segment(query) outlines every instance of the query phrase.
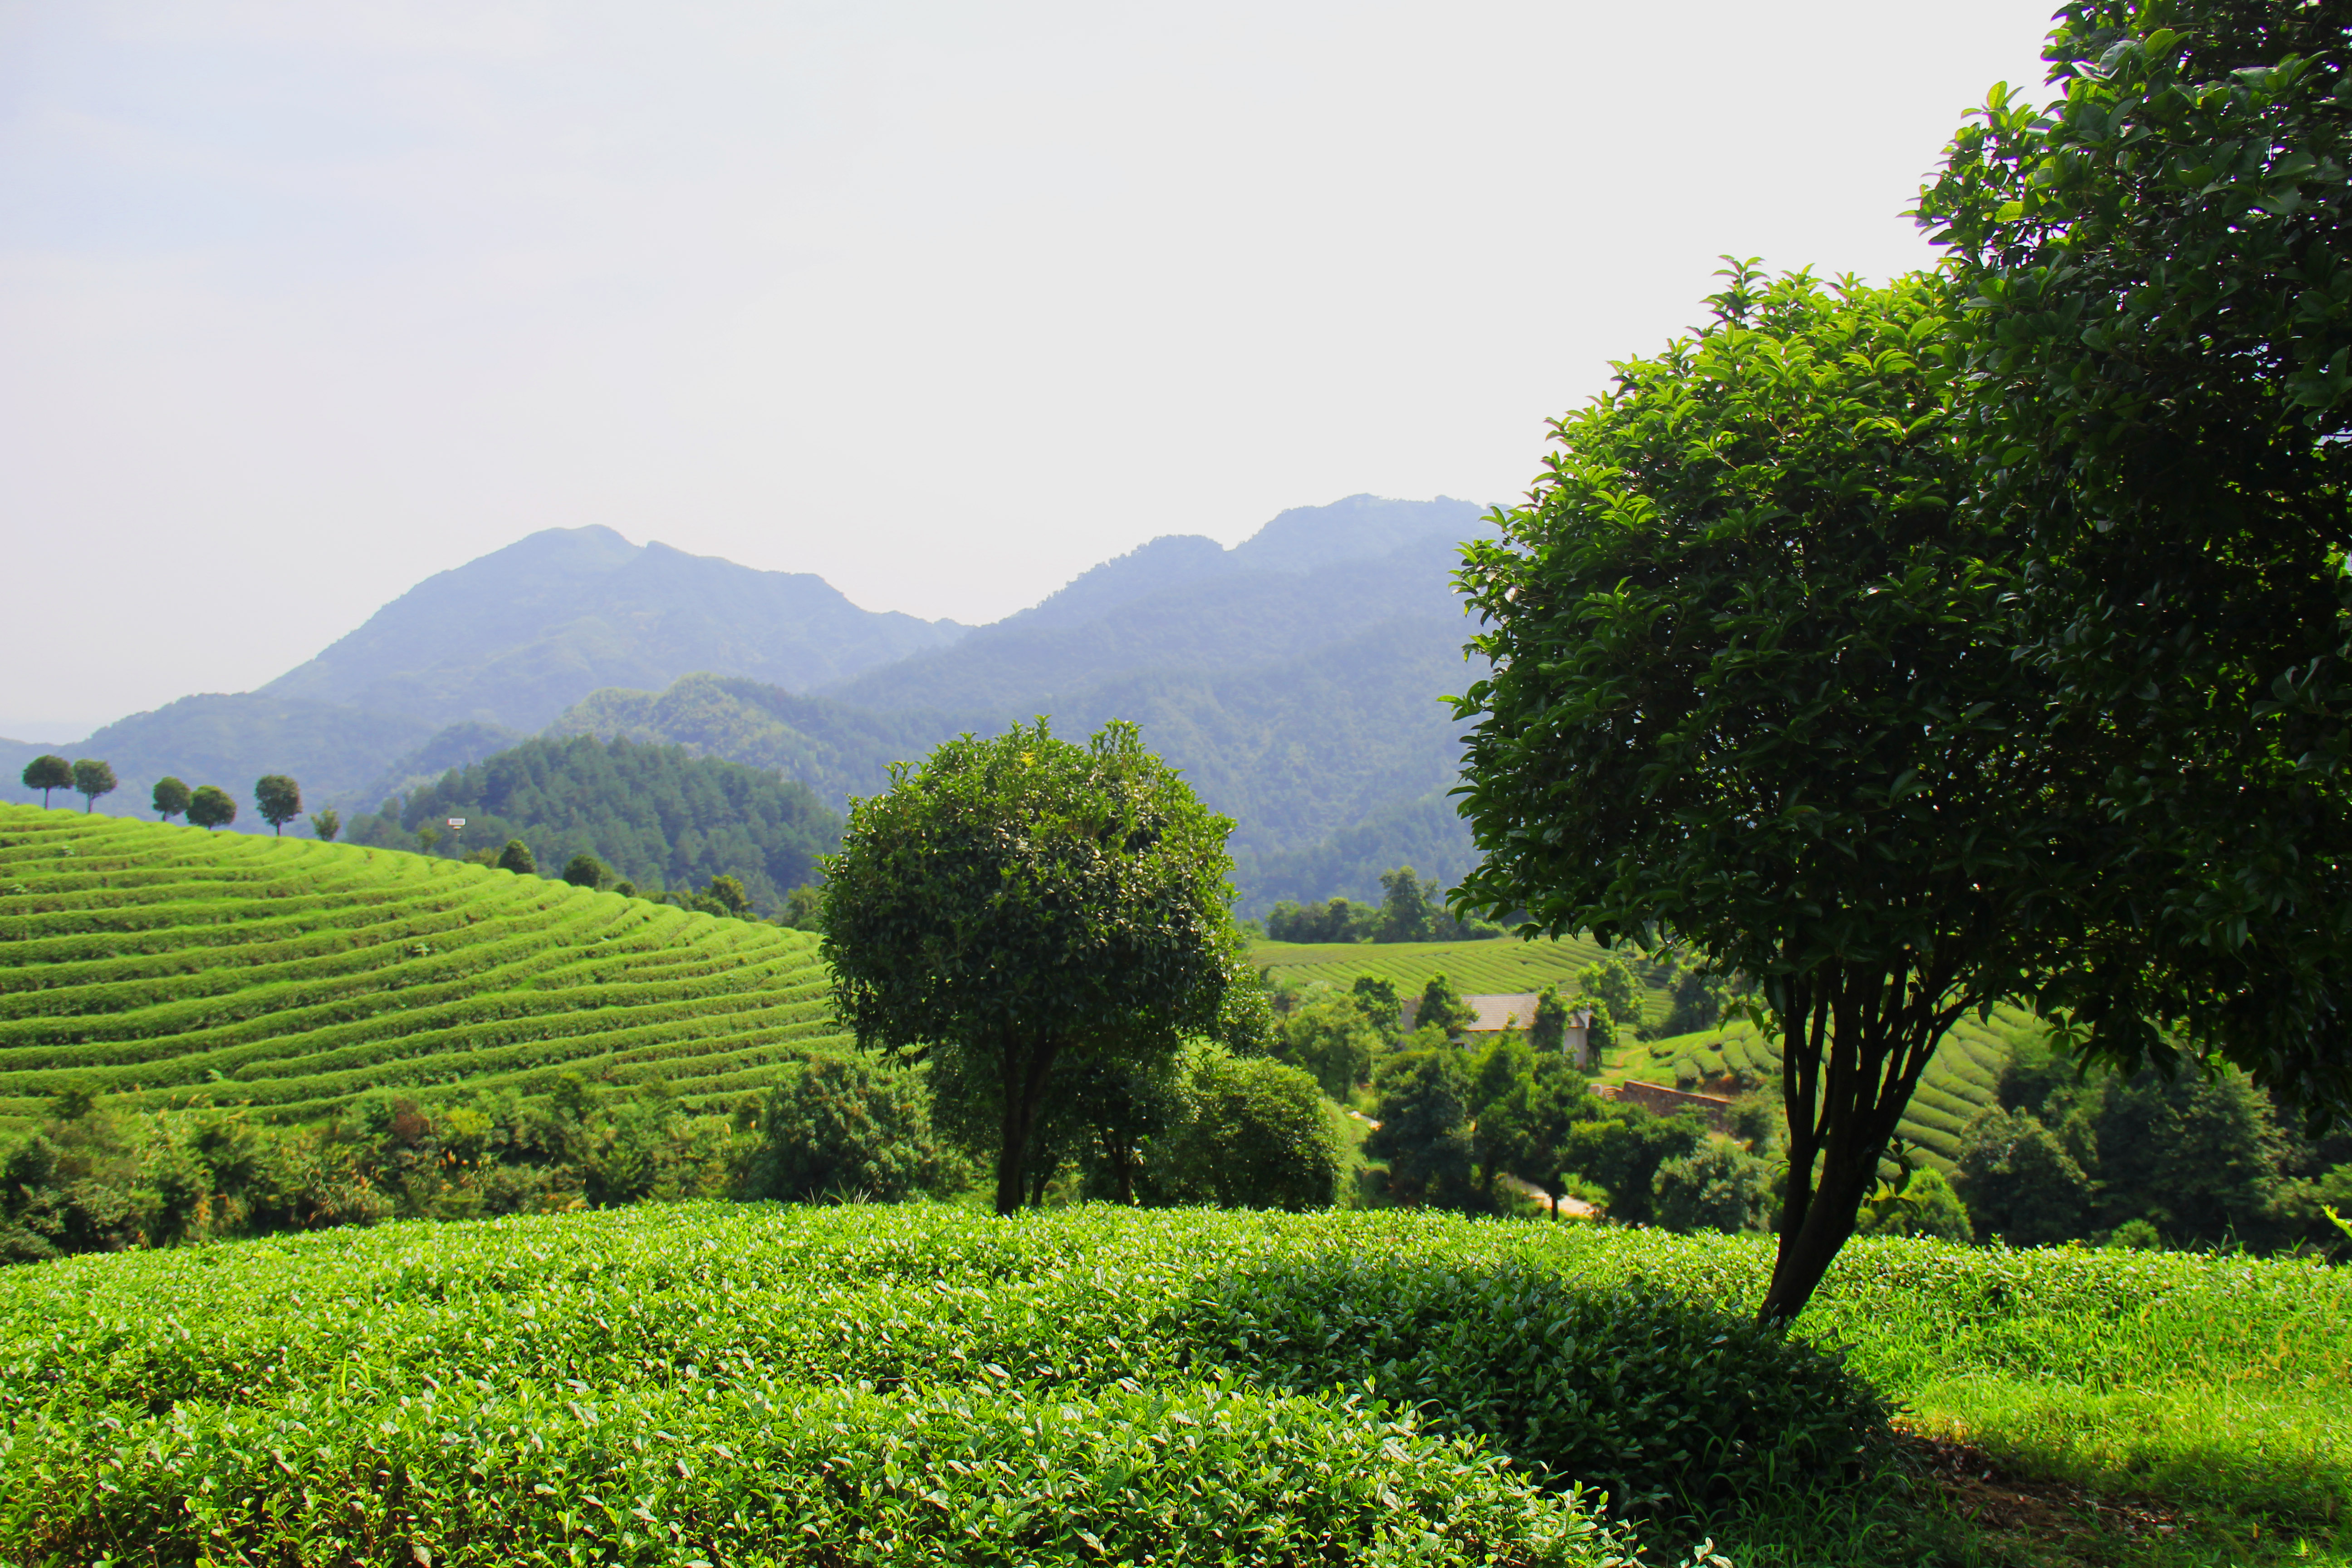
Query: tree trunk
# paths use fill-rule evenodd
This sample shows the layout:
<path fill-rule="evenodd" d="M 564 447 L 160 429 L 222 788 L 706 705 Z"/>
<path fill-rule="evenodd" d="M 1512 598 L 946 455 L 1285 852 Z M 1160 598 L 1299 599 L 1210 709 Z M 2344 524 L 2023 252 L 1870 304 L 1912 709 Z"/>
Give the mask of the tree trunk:
<path fill-rule="evenodd" d="M 1789 1321 L 1800 1313 L 1855 1226 L 1859 1208 L 1875 1185 L 1877 1168 L 1927 1061 L 1945 1033 L 1969 1003 L 1948 997 L 1948 977 L 1899 959 L 1891 965 L 1824 965 L 1803 978 L 1782 977 L 1771 983 L 1768 994 L 1784 1028 L 1783 1095 L 1790 1130 L 1790 1168 L 1782 1227 L 1771 1281 L 1759 1313 L 1759 1322 Z"/>
<path fill-rule="evenodd" d="M 1024 1049 L 1017 1037 L 1009 1034 L 1002 1040 L 999 1050 L 1003 1112 L 994 1208 L 999 1216 L 1012 1215 L 1023 1206 L 1027 1195 L 1027 1156 L 1036 1112 L 1059 1043 L 1044 1041 Z"/>

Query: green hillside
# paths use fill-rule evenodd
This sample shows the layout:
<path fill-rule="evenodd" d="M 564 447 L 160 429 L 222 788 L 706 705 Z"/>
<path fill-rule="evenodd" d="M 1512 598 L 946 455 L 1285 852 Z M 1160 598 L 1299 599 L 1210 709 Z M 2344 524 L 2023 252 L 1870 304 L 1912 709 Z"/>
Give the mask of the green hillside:
<path fill-rule="evenodd" d="M 1508 994 L 1539 990 L 1548 985 L 1571 986 L 1577 972 L 1605 954 L 1597 944 L 1579 940 L 1529 942 L 1507 939 L 1441 942 L 1351 943 L 1256 943 L 1250 961 L 1276 979 L 1301 984 L 1322 982 L 1344 987 L 1360 974 L 1391 980 L 1401 991 L 1418 992 L 1434 974 L 1444 973 L 1458 991 L 1467 994 Z"/>
<path fill-rule="evenodd" d="M 0 805 L 0 1126 L 26 1121 L 67 1082 L 84 1079 L 136 1104 L 248 1103 L 274 1120 L 308 1119 L 375 1086 L 398 1086 L 424 1096 L 499 1084 L 532 1090 L 563 1069 L 623 1084 L 660 1078 L 691 1103 L 770 1082 L 782 1065 L 838 1043 L 813 937 L 460 863 L 387 850 L 228 834 Z"/>
<path fill-rule="evenodd" d="M 1953 1027 L 1930 1062 L 1899 1126 L 1898 1136 L 1921 1149 L 1931 1162 L 1950 1173 L 1958 1159 L 1961 1131 L 1977 1112 L 1994 1101 L 2000 1074 L 2021 1036 L 2042 1027 L 2028 1013 L 2003 1007 L 1989 1024 L 1968 1014 Z M 1748 1084 L 1777 1086 L 1781 1057 L 1779 1040 L 1743 1024 L 1656 1040 L 1633 1042 L 1609 1054 L 1600 1075 L 1605 1081 L 1637 1079 L 1709 1093 L 1738 1093 Z"/>
<path fill-rule="evenodd" d="M 1280 980 L 1345 986 L 1360 974 L 1386 978 L 1411 994 L 1441 972 L 1464 994 L 1518 993 L 1556 984 L 1572 997 L 1578 971 L 1606 954 L 1597 944 L 1577 939 L 1533 943 L 1509 939 L 1425 943 L 1258 943 L 1251 961 Z M 1978 1111 L 1992 1102 L 2002 1069 L 2020 1037 L 2042 1027 L 2029 1014 L 2004 1007 L 1988 1024 L 1969 1014 L 1955 1026 L 1924 1075 L 1898 1132 L 1948 1173 L 1958 1158 L 1960 1132 Z M 1702 1092 L 1735 1095 L 1754 1085 L 1777 1085 L 1780 1058 L 1779 1044 L 1744 1023 L 1661 1039 L 1631 1041 L 1609 1052 L 1597 1075 L 1605 1082 L 1637 1079 Z M 1666 1016 L 1670 1002 L 1653 966 L 1628 960 L 1643 988 L 1644 1019 L 1654 1026 Z"/>

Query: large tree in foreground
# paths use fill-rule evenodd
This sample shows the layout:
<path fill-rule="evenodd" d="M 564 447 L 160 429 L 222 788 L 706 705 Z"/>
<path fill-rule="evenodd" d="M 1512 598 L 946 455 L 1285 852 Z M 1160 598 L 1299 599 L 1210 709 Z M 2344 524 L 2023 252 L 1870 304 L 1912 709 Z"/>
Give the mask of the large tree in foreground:
<path fill-rule="evenodd" d="M 2051 674 L 2063 721 L 2096 728 L 2114 753 L 2091 805 L 2106 831 L 2085 843 L 2084 897 L 2101 934 L 2044 995 L 2071 1013 L 2091 1051 L 2126 1070 L 2181 1047 L 2228 1058 L 2315 1113 L 2352 1111 L 2352 39 L 2341 0 L 2074 0 L 2043 51 L 2064 97 L 2049 110 L 1999 91 L 1956 140 L 1918 214 L 1954 255 L 1978 501 L 2029 563 L 2020 601 L 2028 654 Z"/>
<path fill-rule="evenodd" d="M 1185 1037 L 1216 1033 L 1252 984 L 1228 902 L 1230 820 L 1209 812 L 1178 774 L 1142 745 L 1136 725 L 1114 721 L 1083 746 L 1054 738 L 1043 719 L 991 739 L 963 736 L 940 745 L 920 766 L 895 765 L 884 794 L 853 803 L 840 852 L 825 862 L 823 952 L 834 973 L 836 1008 L 863 1043 L 907 1057 L 955 1058 L 943 1076 L 990 1094 L 998 1124 L 996 1211 L 1007 1215 L 1021 1207 L 1034 1125 L 1056 1061 L 1068 1053 L 1122 1053 L 1144 1058 L 1174 1051 Z"/>
<path fill-rule="evenodd" d="M 1500 516 L 1501 537 L 1466 544 L 1459 583 L 1486 625 L 1475 644 L 1493 667 L 1456 704 L 1474 720 L 1462 795 L 1483 859 L 1455 896 L 1470 909 L 1525 912 L 1522 931 L 1696 944 L 1726 968 L 1757 977 L 1781 1036 L 1790 1160 L 1778 1259 L 1762 1315 L 1793 1317 L 1848 1237 L 1922 1069 L 1960 1014 L 2030 992 L 2035 954 L 2060 934 L 2038 930 L 2037 889 L 2049 885 L 2052 804 L 2068 795 L 2067 752 L 2037 731 L 2039 678 L 2009 656 L 2000 604 L 2011 580 L 1988 541 L 1962 527 L 1953 504 L 1966 468 L 1952 433 L 1953 384 L 1937 356 L 1948 324 L 1937 283 L 1914 277 L 1880 289 L 1737 268 L 1698 337 L 1619 367 L 1615 391 L 1554 423 L 1555 452 L 1528 504 Z"/>

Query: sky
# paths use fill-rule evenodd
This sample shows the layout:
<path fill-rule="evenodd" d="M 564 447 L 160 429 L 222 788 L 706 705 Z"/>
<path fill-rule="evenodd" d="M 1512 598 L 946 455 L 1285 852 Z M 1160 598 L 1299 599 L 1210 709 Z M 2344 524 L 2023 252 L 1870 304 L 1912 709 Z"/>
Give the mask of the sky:
<path fill-rule="evenodd" d="M 0 0 L 0 595 L 12 631 L 0 673 L 0 735 L 59 742 L 190 692 L 247 690 L 302 661 L 418 581 L 541 528 L 593 523 L 764 569 L 817 572 L 863 606 L 982 624 L 1033 603 L 1090 565 L 1171 531 L 1239 542 L 1282 509 L 1365 492 L 1509 503 L 1539 468 L 1547 422 L 1604 387 L 1612 359 L 1653 352 L 1698 319 L 1723 253 L 1880 279 L 1934 259 L 1904 210 L 1967 111 L 1997 79 L 2038 89 L 2050 0 L 1612 3 L 1013 0 L 801 4 Z"/>

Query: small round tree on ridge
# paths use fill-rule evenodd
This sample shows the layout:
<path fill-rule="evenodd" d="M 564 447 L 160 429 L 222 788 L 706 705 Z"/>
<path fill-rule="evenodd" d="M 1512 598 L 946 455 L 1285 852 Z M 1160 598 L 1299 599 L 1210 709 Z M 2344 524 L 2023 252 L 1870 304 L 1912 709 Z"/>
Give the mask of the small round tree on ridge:
<path fill-rule="evenodd" d="M 45 753 L 27 763 L 21 775 L 24 787 L 41 790 L 44 808 L 49 805 L 49 794 L 56 789 L 71 787 L 74 778 L 71 763 L 63 756 Z"/>
<path fill-rule="evenodd" d="M 509 838 L 499 853 L 497 862 L 498 868 L 519 874 L 535 875 L 537 871 L 535 857 L 528 845 L 519 838 Z"/>
<path fill-rule="evenodd" d="M 237 815 L 237 807 L 232 797 L 217 786 L 208 784 L 196 788 L 187 807 L 187 818 L 192 825 L 210 829 L 226 826 L 234 822 Z"/>
<path fill-rule="evenodd" d="M 188 785 L 175 776 L 167 775 L 157 782 L 152 788 L 152 804 L 161 821 L 166 821 L 187 811 L 193 795 Z"/>
<path fill-rule="evenodd" d="M 281 835 L 284 825 L 293 820 L 301 812 L 301 799 L 299 783 L 288 775 L 268 774 L 257 780 L 255 790 L 256 804 L 264 820 L 271 824 L 275 834 Z"/>
<path fill-rule="evenodd" d="M 118 788 L 118 781 L 110 764 L 103 760 L 83 759 L 73 763 L 72 773 L 74 790 L 85 797 L 85 814 L 93 810 L 96 799 Z"/>

